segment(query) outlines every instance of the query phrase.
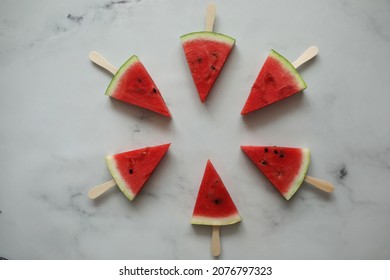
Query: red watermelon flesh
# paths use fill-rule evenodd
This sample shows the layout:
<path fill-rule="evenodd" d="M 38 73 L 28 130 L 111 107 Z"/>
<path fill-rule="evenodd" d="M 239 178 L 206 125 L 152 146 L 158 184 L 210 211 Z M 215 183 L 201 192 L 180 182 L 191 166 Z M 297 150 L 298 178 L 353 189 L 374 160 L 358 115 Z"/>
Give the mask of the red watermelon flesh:
<path fill-rule="evenodd" d="M 241 146 L 241 148 L 245 153 L 265 176 L 288 201 L 299 188 L 305 178 L 310 161 L 310 153 L 309 149 L 288 147 L 264 146 Z"/>
<path fill-rule="evenodd" d="M 148 147 L 121 153 L 105 157 L 109 169 L 118 186 L 130 201 L 134 199 L 154 171 L 169 148 L 170 144 L 165 144 L 157 146 Z"/>
<path fill-rule="evenodd" d="M 195 206 L 191 223 L 193 224 L 208 225 L 219 225 L 217 226 L 233 224 L 241 221 L 241 218 L 236 207 L 219 175 L 210 161 L 208 160 L 205 171 L 199 190 Z"/>
<path fill-rule="evenodd" d="M 201 101 L 203 104 L 221 71 L 235 43 L 235 39 L 219 33 L 210 32 L 204 31 L 206 32 L 194 32 L 181 36 L 184 52 L 196 87 Z"/>
<path fill-rule="evenodd" d="M 253 85 L 250 93 L 241 113 L 243 115 L 264 107 L 278 101 L 286 98 L 308 87 L 293 65 L 286 59 L 274 50 L 271 51 Z"/>
<path fill-rule="evenodd" d="M 150 110 L 168 117 L 172 117 L 160 92 L 149 74 L 137 56 L 133 56 L 124 63 L 115 75 L 108 87 L 106 91 L 106 95 L 125 102 Z"/>

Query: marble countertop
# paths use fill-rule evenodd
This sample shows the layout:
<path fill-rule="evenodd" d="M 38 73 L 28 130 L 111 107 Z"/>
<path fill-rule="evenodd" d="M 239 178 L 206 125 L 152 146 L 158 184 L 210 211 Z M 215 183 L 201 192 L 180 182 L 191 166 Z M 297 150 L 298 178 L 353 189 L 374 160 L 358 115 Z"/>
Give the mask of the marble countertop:
<path fill-rule="evenodd" d="M 144 0 L 22 1 L 2 0 L 0 6 L 0 155 L 0 257 L 10 259 L 210 259 L 210 227 L 190 225 L 194 204 L 207 159 L 211 160 L 225 183 L 243 219 L 241 223 L 221 228 L 222 259 L 390 259 L 390 125 L 390 95 L 387 87 L 390 76 L 390 1 L 308 1 L 216 1 L 217 17 L 214 30 L 235 37 L 236 45 L 205 105 L 200 103 L 186 63 L 179 35 L 203 29 L 207 1 L 148 1 Z M 334 182 L 335 193 L 327 194 L 304 184 L 290 201 L 284 200 L 241 151 L 239 145 L 272 145 L 306 147 L 311 149 L 311 162 L 308 174 Z M 309 87 L 305 91 L 243 118 L 240 112 L 255 78 L 271 47 L 292 61 L 311 45 L 319 46 L 320 55 L 299 70 Z M 159 87 L 173 116 L 172 120 L 111 99 L 103 94 L 112 76 L 89 61 L 88 54 L 92 50 L 98 51 L 118 67 L 133 54 L 138 55 Z M 172 143 L 170 150 L 139 196 L 131 204 L 116 187 L 96 201 L 88 200 L 87 193 L 90 188 L 111 179 L 104 157 L 109 154 L 168 142 Z"/>

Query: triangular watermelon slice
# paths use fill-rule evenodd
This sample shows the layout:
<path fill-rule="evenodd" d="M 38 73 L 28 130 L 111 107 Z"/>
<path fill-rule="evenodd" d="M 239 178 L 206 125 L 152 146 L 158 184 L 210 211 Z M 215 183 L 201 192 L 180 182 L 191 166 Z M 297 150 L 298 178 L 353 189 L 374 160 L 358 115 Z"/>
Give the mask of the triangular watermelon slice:
<path fill-rule="evenodd" d="M 151 175 L 169 148 L 170 144 L 162 145 L 144 148 L 121 153 L 105 157 L 109 169 L 118 186 L 130 201 L 134 199 Z"/>
<path fill-rule="evenodd" d="M 310 153 L 309 149 L 288 147 L 264 146 L 242 146 L 240 147 L 266 177 L 288 201 L 291 198 L 301 185 L 306 175 L 310 161 Z"/>
<path fill-rule="evenodd" d="M 137 56 L 133 56 L 125 62 L 120 68 L 113 78 L 106 91 L 106 95 L 114 98 L 161 114 L 167 117 L 171 117 L 171 115 L 160 92 L 149 74 Z"/>
<path fill-rule="evenodd" d="M 219 226 L 233 224 L 241 221 L 241 218 L 236 207 L 219 175 L 210 161 L 208 160 L 205 171 L 199 190 L 195 206 L 191 223 L 194 224 Z"/>
<path fill-rule="evenodd" d="M 293 65 L 285 58 L 272 49 L 253 85 L 249 96 L 242 110 L 241 114 L 244 115 L 290 96 L 305 89 L 307 86 Z"/>
<path fill-rule="evenodd" d="M 180 37 L 182 41 L 184 52 L 195 84 L 200 98 L 201 102 L 204 103 L 210 91 L 221 71 L 235 43 L 235 39 L 232 38 L 223 34 L 207 31 L 202 32 L 195 32 L 184 35 Z"/>

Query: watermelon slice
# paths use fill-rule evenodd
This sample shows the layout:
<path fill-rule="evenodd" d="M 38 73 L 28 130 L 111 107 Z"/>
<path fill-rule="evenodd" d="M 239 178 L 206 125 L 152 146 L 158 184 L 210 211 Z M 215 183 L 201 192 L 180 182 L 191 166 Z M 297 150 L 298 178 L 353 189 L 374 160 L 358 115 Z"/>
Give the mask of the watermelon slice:
<path fill-rule="evenodd" d="M 200 98 L 201 102 L 204 103 L 211 89 L 220 73 L 235 43 L 235 39 L 232 38 L 223 34 L 207 31 L 202 32 L 195 32 L 184 35 L 180 37 L 182 41 L 184 52 L 196 87 Z"/>
<path fill-rule="evenodd" d="M 169 148 L 170 144 L 165 144 L 157 146 L 148 147 L 112 155 L 106 157 L 106 161 L 109 169 L 118 186 L 120 189 L 130 201 L 134 199 L 151 175 Z"/>
<path fill-rule="evenodd" d="M 123 64 L 115 75 L 109 85 L 106 91 L 106 95 L 125 102 L 150 110 L 168 117 L 172 117 L 162 97 L 160 92 L 147 71 L 137 56 L 133 56 Z"/>
<path fill-rule="evenodd" d="M 249 96 L 242 110 L 241 114 L 244 115 L 290 96 L 305 89 L 307 86 L 293 65 L 285 58 L 272 49 L 253 85 Z"/>
<path fill-rule="evenodd" d="M 208 160 L 205 171 L 199 190 L 195 206 L 191 223 L 193 224 L 208 225 L 219 226 L 233 224 L 241 221 L 241 218 L 236 207 L 220 177 L 211 162 Z"/>
<path fill-rule="evenodd" d="M 301 185 L 306 175 L 310 161 L 310 153 L 309 149 L 288 147 L 264 146 L 241 146 L 241 148 L 257 167 L 287 200 L 291 198 Z"/>

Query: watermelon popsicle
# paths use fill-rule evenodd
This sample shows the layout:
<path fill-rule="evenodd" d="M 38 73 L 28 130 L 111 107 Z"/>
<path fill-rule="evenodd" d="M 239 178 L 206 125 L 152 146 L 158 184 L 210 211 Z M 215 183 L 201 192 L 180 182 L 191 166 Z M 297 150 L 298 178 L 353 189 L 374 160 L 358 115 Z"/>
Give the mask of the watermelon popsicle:
<path fill-rule="evenodd" d="M 198 193 L 192 217 L 191 223 L 195 225 L 208 225 L 212 226 L 212 252 L 213 256 L 219 256 L 220 252 L 220 246 L 219 227 L 236 223 L 241 221 L 241 218 L 236 207 L 219 175 L 209 159 L 208 160 L 200 187 Z"/>
<path fill-rule="evenodd" d="M 305 51 L 297 60 L 291 63 L 285 58 L 274 50 L 271 50 L 258 75 L 252 87 L 251 91 L 241 112 L 242 116 L 257 110 L 295 94 L 308 87 L 296 69 L 304 63 L 316 56 L 319 51 L 317 47 L 313 46 Z"/>
<path fill-rule="evenodd" d="M 131 201 L 136 197 L 159 164 L 162 159 L 170 147 L 170 143 L 151 147 L 147 147 L 112 155 L 106 156 L 106 162 L 113 179 L 107 182 L 97 186 L 89 190 L 88 195 L 89 199 L 95 199 L 111 188 L 117 185 L 127 198 Z"/>
<path fill-rule="evenodd" d="M 229 55 L 235 44 L 235 39 L 229 36 L 219 33 L 213 32 L 213 28 L 216 11 L 215 4 L 209 4 L 207 9 L 206 20 L 206 31 L 193 32 L 188 34 L 182 35 L 181 39 L 186 59 L 194 82 L 200 98 L 201 102 L 204 103 L 220 73 Z"/>
<path fill-rule="evenodd" d="M 171 115 L 160 92 L 146 69 L 137 56 L 133 55 L 118 69 L 108 62 L 102 55 L 95 51 L 92 51 L 89 55 L 90 60 L 105 69 L 114 75 L 106 91 L 106 95 L 118 100 L 152 111 L 167 117 L 171 119 Z"/>
<path fill-rule="evenodd" d="M 309 149 L 302 148 L 288 147 L 264 146 L 241 146 L 242 151 L 246 154 L 264 175 L 288 201 L 296 192 L 304 181 L 326 192 L 331 192 L 334 190 L 334 186 L 329 182 L 306 175 L 310 161 L 310 153 Z"/>

